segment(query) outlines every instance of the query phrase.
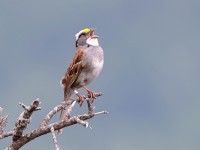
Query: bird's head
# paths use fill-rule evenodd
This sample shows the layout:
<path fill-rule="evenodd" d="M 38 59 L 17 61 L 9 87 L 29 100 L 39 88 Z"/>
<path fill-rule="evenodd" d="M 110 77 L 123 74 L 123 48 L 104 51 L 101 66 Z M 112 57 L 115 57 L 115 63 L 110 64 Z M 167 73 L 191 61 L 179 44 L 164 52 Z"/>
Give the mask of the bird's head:
<path fill-rule="evenodd" d="M 94 33 L 96 29 L 94 28 L 86 28 L 80 31 L 75 35 L 76 41 L 76 47 L 87 45 L 96 46 L 100 45 L 98 43 L 98 37 L 100 37 L 94 34 Z"/>

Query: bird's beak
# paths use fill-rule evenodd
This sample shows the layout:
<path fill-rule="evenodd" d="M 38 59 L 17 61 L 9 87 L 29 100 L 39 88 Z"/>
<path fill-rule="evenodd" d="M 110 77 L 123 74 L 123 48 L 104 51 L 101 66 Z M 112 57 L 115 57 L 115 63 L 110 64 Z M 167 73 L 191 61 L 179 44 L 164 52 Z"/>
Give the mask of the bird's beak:
<path fill-rule="evenodd" d="M 90 37 L 94 38 L 99 38 L 101 36 L 94 35 Z"/>
<path fill-rule="evenodd" d="M 91 28 L 91 31 L 90 36 L 93 38 L 98 38 L 100 37 L 94 34 L 94 33 L 96 30 L 96 28 Z"/>

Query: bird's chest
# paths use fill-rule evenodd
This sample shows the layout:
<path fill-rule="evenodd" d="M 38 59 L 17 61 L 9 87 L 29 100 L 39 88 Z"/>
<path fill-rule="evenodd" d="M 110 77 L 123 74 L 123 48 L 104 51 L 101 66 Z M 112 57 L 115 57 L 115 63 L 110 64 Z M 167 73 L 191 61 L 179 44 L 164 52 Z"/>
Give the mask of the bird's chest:
<path fill-rule="evenodd" d="M 80 76 L 82 76 L 83 81 L 84 79 L 83 83 L 84 81 L 86 85 L 91 83 L 99 74 L 100 73 L 103 66 L 103 62 L 97 59 L 92 59 L 89 61 L 88 62 L 83 69 L 83 70 Z"/>
<path fill-rule="evenodd" d="M 84 67 L 80 75 L 80 78 L 78 78 L 82 81 L 80 81 L 84 86 L 90 84 L 93 80 L 97 78 L 97 77 L 101 71 L 103 66 L 103 58 L 100 54 L 96 53 L 91 53 L 93 52 L 89 53 L 85 56 L 84 63 L 85 61 Z"/>

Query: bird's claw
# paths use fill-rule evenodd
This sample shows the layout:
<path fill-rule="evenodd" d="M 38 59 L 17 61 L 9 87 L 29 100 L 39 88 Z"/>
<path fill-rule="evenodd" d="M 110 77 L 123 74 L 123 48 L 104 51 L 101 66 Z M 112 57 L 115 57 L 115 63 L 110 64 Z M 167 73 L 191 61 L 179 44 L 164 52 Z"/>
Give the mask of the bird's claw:
<path fill-rule="evenodd" d="M 84 99 L 82 95 L 78 93 L 76 95 L 78 96 L 79 100 L 80 107 L 81 107 L 84 101 Z"/>
<path fill-rule="evenodd" d="M 96 96 L 95 92 L 91 91 L 92 90 L 87 90 L 89 97 L 90 98 L 92 99 L 92 104 L 94 101 L 95 98 L 96 100 Z"/>

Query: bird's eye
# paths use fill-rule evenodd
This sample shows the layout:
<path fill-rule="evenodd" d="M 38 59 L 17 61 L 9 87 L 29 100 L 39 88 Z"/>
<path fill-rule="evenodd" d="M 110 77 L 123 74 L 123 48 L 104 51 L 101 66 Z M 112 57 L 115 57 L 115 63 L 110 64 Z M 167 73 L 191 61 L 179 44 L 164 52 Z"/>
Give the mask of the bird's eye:
<path fill-rule="evenodd" d="M 86 34 L 87 33 L 83 33 L 79 36 L 85 36 Z"/>
<path fill-rule="evenodd" d="M 86 33 L 81 33 L 78 38 L 83 37 L 81 36 L 86 36 Z"/>

